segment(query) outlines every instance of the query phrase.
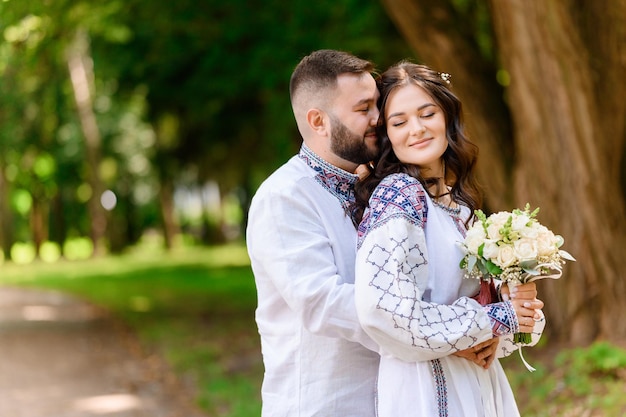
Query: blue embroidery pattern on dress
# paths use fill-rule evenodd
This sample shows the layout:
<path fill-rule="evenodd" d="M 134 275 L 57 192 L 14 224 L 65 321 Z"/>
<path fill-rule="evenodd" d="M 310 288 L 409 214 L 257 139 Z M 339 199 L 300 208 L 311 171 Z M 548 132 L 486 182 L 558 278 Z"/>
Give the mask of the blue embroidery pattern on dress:
<path fill-rule="evenodd" d="M 315 179 L 327 190 L 337 198 L 342 206 L 347 215 L 349 215 L 354 223 L 354 217 L 352 214 L 352 207 L 355 200 L 354 187 L 358 179 L 358 175 L 350 173 L 332 165 L 327 162 L 314 153 L 310 148 L 303 144 L 300 151 L 299 156 L 310 167 L 317 172 Z"/>
<path fill-rule="evenodd" d="M 435 359 L 430 362 L 431 364 L 434 379 L 437 398 L 438 410 L 438 417 L 448 417 L 448 408 L 447 387 L 445 375 L 443 368 L 439 359 Z"/>
<path fill-rule="evenodd" d="M 519 332 L 519 324 L 511 302 L 505 302 L 490 304 L 484 307 L 492 322 L 492 332 L 494 335 L 501 336 Z"/>
<path fill-rule="evenodd" d="M 374 191 L 369 202 L 369 206 L 365 211 L 363 218 L 358 228 L 358 246 L 359 248 L 367 232 L 381 226 L 391 219 L 401 217 L 421 227 L 425 227 L 427 219 L 427 211 L 426 196 L 422 186 L 418 180 L 406 174 L 399 173 L 390 175 L 383 179 Z"/>

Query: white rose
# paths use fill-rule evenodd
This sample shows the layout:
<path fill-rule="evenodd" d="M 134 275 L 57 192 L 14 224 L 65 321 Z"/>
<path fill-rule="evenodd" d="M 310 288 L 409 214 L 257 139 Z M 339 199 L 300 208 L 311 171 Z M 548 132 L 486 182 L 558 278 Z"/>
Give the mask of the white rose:
<path fill-rule="evenodd" d="M 516 264 L 518 260 L 515 254 L 514 249 L 512 245 L 501 245 L 499 249 L 496 260 L 494 261 L 499 267 L 503 269 L 509 266 Z"/>
<path fill-rule="evenodd" d="M 527 225 L 530 221 L 530 218 L 525 214 L 522 214 L 518 215 L 514 215 L 512 221 L 512 227 L 514 230 L 521 231 L 527 228 L 526 224 Z"/>
<path fill-rule="evenodd" d="M 496 224 L 490 224 L 487 228 L 487 234 L 488 238 L 497 241 L 502 239 L 502 237 L 500 233 L 501 226 L 500 226 Z"/>
<path fill-rule="evenodd" d="M 495 241 L 491 240 L 487 240 L 486 242 L 485 240 L 485 245 L 483 248 L 483 257 L 493 262 L 497 259 L 499 251 L 499 248 Z"/>
<path fill-rule="evenodd" d="M 465 244 L 467 248 L 470 253 L 477 254 L 479 246 L 485 241 L 486 235 L 484 229 L 481 224 L 471 228 L 467 232 L 465 239 Z"/>
<path fill-rule="evenodd" d="M 499 212 L 494 214 L 489 217 L 489 225 L 487 228 L 487 235 L 489 238 L 497 241 L 503 239 L 499 232 L 507 221 L 511 214 L 507 212 Z"/>
<path fill-rule="evenodd" d="M 528 227 L 524 227 L 524 228 L 520 230 L 520 237 L 525 238 L 533 239 L 537 239 L 538 235 L 539 235 L 540 229 L 539 225 L 535 222 L 534 222 Z"/>
<path fill-rule="evenodd" d="M 537 250 L 539 256 L 544 257 L 550 256 L 558 250 L 557 240 L 553 232 L 548 229 L 544 227 L 539 233 L 536 240 Z"/>
<path fill-rule="evenodd" d="M 516 257 L 521 260 L 527 260 L 536 259 L 538 253 L 536 244 L 535 240 L 523 238 L 514 242 L 514 252 Z"/>

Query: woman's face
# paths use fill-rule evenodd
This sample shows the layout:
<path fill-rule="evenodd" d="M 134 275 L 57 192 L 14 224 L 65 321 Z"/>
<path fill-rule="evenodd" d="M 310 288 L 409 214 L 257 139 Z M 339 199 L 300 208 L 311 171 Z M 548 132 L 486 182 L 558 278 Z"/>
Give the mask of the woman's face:
<path fill-rule="evenodd" d="M 422 175 L 430 177 L 443 177 L 443 171 L 442 156 L 448 145 L 446 134 L 446 123 L 443 111 L 427 93 L 424 89 L 413 84 L 408 84 L 391 92 L 386 105 L 386 121 L 387 131 L 394 153 L 402 163 L 416 165 L 420 167 Z"/>

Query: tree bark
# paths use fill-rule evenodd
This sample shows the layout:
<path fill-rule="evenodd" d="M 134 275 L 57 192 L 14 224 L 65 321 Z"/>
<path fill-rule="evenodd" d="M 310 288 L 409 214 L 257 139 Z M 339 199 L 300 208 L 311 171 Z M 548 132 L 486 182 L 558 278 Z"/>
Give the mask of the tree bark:
<path fill-rule="evenodd" d="M 104 250 L 102 243 L 106 231 L 107 223 L 105 210 L 99 202 L 104 189 L 99 173 L 101 145 L 101 138 L 94 111 L 90 80 L 93 78 L 91 67 L 85 63 L 89 58 L 87 54 L 88 42 L 86 33 L 79 30 L 74 43 L 68 51 L 67 61 L 79 117 L 85 141 L 87 180 L 92 190 L 92 195 L 87 203 L 91 219 L 91 238 L 93 242 L 95 256 L 102 254 Z"/>
<path fill-rule="evenodd" d="M 1 259 L 11 259 L 11 248 L 14 242 L 14 225 L 13 212 L 10 207 L 9 200 L 10 193 L 9 184 L 5 176 L 5 165 L 3 161 L 0 161 L 0 245 L 3 253 Z"/>
<path fill-rule="evenodd" d="M 156 139 L 155 166 L 159 180 L 159 197 L 165 249 L 170 250 L 176 245 L 175 238 L 180 232 L 180 228 L 175 213 L 174 195 L 175 189 L 174 179 L 179 171 L 176 158 L 172 157 L 179 139 L 180 133 L 180 125 L 179 118 L 175 115 L 168 113 L 164 113 L 156 118 L 157 122 L 155 126 Z"/>
<path fill-rule="evenodd" d="M 381 0 L 390 17 L 409 44 L 419 57 L 419 63 L 423 63 L 436 70 L 452 74 L 452 87 L 463 103 L 466 124 L 468 132 L 473 141 L 480 146 L 480 154 L 478 164 L 478 175 L 483 186 L 488 192 L 485 196 L 486 206 L 494 211 L 509 208 L 513 202 L 513 194 L 510 185 L 514 158 L 510 117 L 503 99 L 503 89 L 495 82 L 497 69 L 494 63 L 484 57 L 475 39 L 475 29 L 470 19 L 461 15 L 451 6 L 450 2 L 438 1 L 400 0 Z"/>
<path fill-rule="evenodd" d="M 493 60 L 482 55 L 473 39 L 477 29 L 467 26 L 472 17 L 453 1 L 381 0 L 390 16 L 424 63 L 441 71 L 452 73 L 454 89 L 463 101 L 471 135 L 482 149 L 478 173 L 487 191 L 488 209 L 509 209 L 530 203 L 534 207 L 540 206 L 539 221 L 565 237 L 565 248 L 577 258 L 577 262 L 566 265 L 562 280 L 539 283 L 540 297 L 545 300 L 550 332 L 559 338 L 584 344 L 598 338 L 622 341 L 626 336 L 626 322 L 615 319 L 622 316 L 626 297 L 626 281 L 620 278 L 620 261 L 626 249 L 626 85 L 623 80 L 626 68 L 626 3 L 622 0 L 602 0 L 591 2 L 572 0 L 529 1 L 525 0 L 490 0 L 490 11 L 495 41 Z M 505 92 L 494 88 L 496 68 L 501 65 L 511 77 Z"/>
<path fill-rule="evenodd" d="M 176 219 L 174 211 L 174 184 L 172 180 L 167 178 L 162 178 L 160 184 L 159 198 L 160 204 L 162 223 L 163 227 L 164 245 L 167 250 L 171 250 L 175 245 L 175 238 L 179 232 L 179 228 Z"/>
<path fill-rule="evenodd" d="M 566 247 L 579 261 L 568 266 L 561 282 L 545 283 L 544 297 L 551 326 L 573 342 L 584 343 L 598 337 L 617 339 L 626 337 L 626 322 L 615 319 L 622 315 L 625 304 L 626 286 L 619 272 L 626 245 L 626 206 L 619 178 L 625 139 L 624 75 L 623 32 L 623 1 L 604 2 L 613 12 L 621 10 L 622 24 L 613 26 L 617 17 L 606 10 L 595 15 L 594 32 L 586 33 L 588 45 L 607 43 L 604 50 L 587 48 L 573 14 L 579 12 L 566 1 L 491 0 L 493 15 L 501 59 L 511 75 L 510 102 L 515 104 L 513 114 L 517 160 L 514 176 L 516 203 L 546 207 L 540 214 L 540 221 L 565 237 Z"/>
<path fill-rule="evenodd" d="M 42 199 L 34 198 L 33 199 L 30 215 L 30 226 L 36 258 L 40 258 L 40 250 L 42 245 L 48 238 L 48 232 L 46 218 L 47 220 L 49 212 L 48 207 L 48 202 Z"/>

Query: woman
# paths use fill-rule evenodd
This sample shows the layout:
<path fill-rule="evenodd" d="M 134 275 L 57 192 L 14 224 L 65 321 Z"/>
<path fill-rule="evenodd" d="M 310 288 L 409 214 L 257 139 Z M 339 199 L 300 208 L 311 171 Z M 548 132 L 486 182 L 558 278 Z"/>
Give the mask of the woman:
<path fill-rule="evenodd" d="M 517 348 L 512 341 L 514 332 L 533 333 L 533 344 L 537 342 L 544 325 L 543 317 L 538 311 L 544 304 L 536 298 L 535 284 L 527 284 L 510 300 L 497 302 L 495 292 L 471 279 L 464 279 L 459 263 L 463 255 L 458 245 L 482 200 L 474 175 L 477 148 L 464 135 L 460 102 L 449 88 L 449 76 L 409 62 L 401 62 L 383 73 L 378 81 L 379 91 L 381 153 L 370 175 L 361 182 L 357 190 L 357 217 L 360 221 L 355 284 L 357 309 L 363 328 L 381 347 L 377 405 L 379 417 L 433 416 L 474 417 L 496 416 L 509 417 L 519 415 L 511 389 L 499 361 L 482 367 L 465 358 L 482 344 L 498 337 L 497 356 L 508 355 Z"/>

